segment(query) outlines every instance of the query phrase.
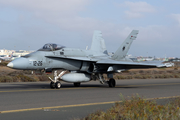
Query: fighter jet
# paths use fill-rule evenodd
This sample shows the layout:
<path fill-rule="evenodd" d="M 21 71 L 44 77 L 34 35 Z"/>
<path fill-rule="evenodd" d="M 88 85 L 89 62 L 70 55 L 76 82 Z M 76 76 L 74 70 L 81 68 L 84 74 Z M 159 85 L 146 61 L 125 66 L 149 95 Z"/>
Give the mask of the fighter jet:
<path fill-rule="evenodd" d="M 116 83 L 113 78 L 113 74 L 119 72 L 130 69 L 149 68 L 164 67 L 164 65 L 156 64 L 142 63 L 134 62 L 130 59 L 126 58 L 126 55 L 129 50 L 132 43 L 136 38 L 139 31 L 137 30 L 133 30 L 114 54 L 113 56 L 109 56 L 106 48 L 104 39 L 103 39 L 101 31 L 94 31 L 92 42 L 90 50 L 86 50 L 70 48 L 66 47 L 62 45 L 52 43 L 48 43 L 38 50 L 25 56 L 19 58 L 9 63 L 7 66 L 14 69 L 25 70 L 43 70 L 46 72 L 50 72 L 54 71 L 54 78 L 49 78 L 51 82 L 50 83 L 50 87 L 59 89 L 61 86 L 60 80 L 72 83 L 77 87 L 80 86 L 81 82 L 87 82 L 93 80 L 99 80 L 101 84 L 107 84 L 111 87 L 115 87 Z M 104 80 L 103 74 L 107 74 L 108 80 Z M 59 69 L 64 70 L 60 74 L 56 74 Z M 67 74 L 66 71 L 70 71 Z"/>

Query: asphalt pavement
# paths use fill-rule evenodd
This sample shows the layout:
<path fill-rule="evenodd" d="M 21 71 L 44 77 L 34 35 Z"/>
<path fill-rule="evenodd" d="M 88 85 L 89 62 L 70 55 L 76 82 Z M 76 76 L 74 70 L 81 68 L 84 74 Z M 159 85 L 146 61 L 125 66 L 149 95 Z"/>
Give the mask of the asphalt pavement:
<path fill-rule="evenodd" d="M 0 83 L 0 119 L 5 120 L 17 119 L 19 120 L 24 119 L 28 120 L 33 119 L 43 120 L 50 119 L 67 119 L 80 118 L 84 117 L 90 113 L 99 110 L 106 110 L 112 106 L 115 101 L 121 101 L 120 94 L 126 97 L 138 94 L 143 97 L 147 99 L 159 98 L 158 104 L 163 104 L 168 103 L 169 99 L 174 98 L 180 95 L 180 79 L 144 79 L 140 80 L 117 80 L 116 82 L 117 84 L 115 88 L 109 88 L 107 84 L 103 85 L 97 81 L 93 81 L 85 83 L 82 83 L 80 87 L 74 87 L 73 84 L 69 83 L 62 82 L 62 89 L 49 89 L 49 82 L 32 82 L 4 83 Z"/>

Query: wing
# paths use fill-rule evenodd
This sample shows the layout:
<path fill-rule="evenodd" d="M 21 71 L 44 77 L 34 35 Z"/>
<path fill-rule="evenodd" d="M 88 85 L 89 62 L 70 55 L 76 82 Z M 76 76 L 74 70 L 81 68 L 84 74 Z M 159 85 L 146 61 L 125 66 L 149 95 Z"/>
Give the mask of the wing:
<path fill-rule="evenodd" d="M 60 56 L 44 56 L 48 58 L 52 58 L 53 60 L 53 58 L 58 59 L 69 59 L 74 60 L 83 61 L 96 62 L 98 61 L 98 59 L 91 57 L 74 57 Z"/>
<path fill-rule="evenodd" d="M 85 61 L 93 63 L 96 63 L 94 64 L 100 67 L 102 67 L 103 71 L 108 71 L 108 67 L 112 67 L 113 65 L 114 69 L 115 70 L 126 69 L 130 69 L 145 68 L 153 68 L 162 67 L 166 67 L 166 65 L 161 63 L 152 63 L 148 62 L 150 63 L 141 62 L 125 61 L 118 61 L 107 58 L 99 57 L 75 57 L 59 56 L 45 56 L 52 59 L 65 59 L 74 60 L 81 61 Z M 106 66 L 105 68 L 103 67 Z"/>
<path fill-rule="evenodd" d="M 100 66 L 107 65 L 107 66 L 113 68 L 112 71 L 117 70 L 126 69 L 130 69 L 145 68 L 154 68 L 161 67 L 165 67 L 167 66 L 161 63 L 156 64 L 154 63 L 150 63 L 136 62 L 130 61 L 132 62 L 128 61 L 117 61 L 110 59 L 103 59 L 105 60 L 100 60 L 95 63 Z M 108 71 L 109 68 L 106 70 Z"/>

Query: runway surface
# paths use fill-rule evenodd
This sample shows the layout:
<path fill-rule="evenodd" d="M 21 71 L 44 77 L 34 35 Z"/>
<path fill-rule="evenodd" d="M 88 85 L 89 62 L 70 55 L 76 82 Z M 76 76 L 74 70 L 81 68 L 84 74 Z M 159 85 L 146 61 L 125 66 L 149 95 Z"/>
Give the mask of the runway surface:
<path fill-rule="evenodd" d="M 168 99 L 176 96 L 180 96 L 180 79 L 145 79 L 141 80 L 116 80 L 117 86 L 114 88 L 109 88 L 108 85 L 102 85 L 97 81 L 93 81 L 81 84 L 81 87 L 75 87 L 70 83 L 66 83 L 62 82 L 62 89 L 49 89 L 49 82 L 38 82 L 30 83 L 32 82 L 18 83 L 0 83 L 0 118 L 7 119 L 30 119 L 34 117 L 36 118 L 43 119 L 56 118 L 71 119 L 74 117 L 83 117 L 90 113 L 99 109 L 105 110 L 113 105 L 114 101 L 120 101 L 120 94 L 123 94 L 125 96 L 131 96 L 137 93 L 141 96 L 143 96 L 146 98 L 159 98 L 164 101 L 160 101 L 160 104 L 164 102 L 165 99 Z"/>

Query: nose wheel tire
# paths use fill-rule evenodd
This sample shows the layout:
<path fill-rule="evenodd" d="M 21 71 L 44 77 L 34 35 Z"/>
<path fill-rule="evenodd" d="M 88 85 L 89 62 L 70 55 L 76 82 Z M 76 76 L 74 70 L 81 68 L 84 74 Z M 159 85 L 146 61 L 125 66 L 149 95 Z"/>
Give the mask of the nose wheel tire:
<path fill-rule="evenodd" d="M 61 85 L 61 83 L 60 82 L 56 82 L 55 85 L 56 89 L 60 89 Z"/>
<path fill-rule="evenodd" d="M 61 85 L 61 83 L 59 81 L 55 83 L 53 82 L 50 83 L 50 88 L 54 89 L 57 88 L 55 89 L 60 89 Z"/>
<path fill-rule="evenodd" d="M 115 87 L 116 83 L 117 82 L 113 79 L 111 79 L 108 81 L 109 87 Z"/>
<path fill-rule="evenodd" d="M 79 87 L 80 86 L 80 82 L 76 83 L 74 83 L 75 88 L 76 87 Z"/>
<path fill-rule="evenodd" d="M 54 89 L 55 87 L 55 83 L 53 82 L 50 83 L 50 88 Z"/>

